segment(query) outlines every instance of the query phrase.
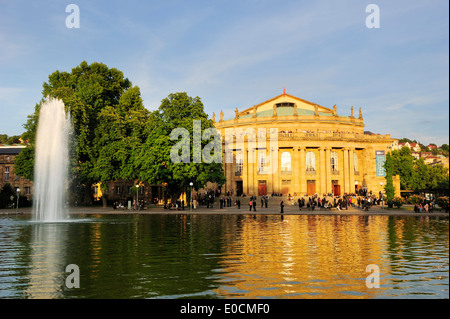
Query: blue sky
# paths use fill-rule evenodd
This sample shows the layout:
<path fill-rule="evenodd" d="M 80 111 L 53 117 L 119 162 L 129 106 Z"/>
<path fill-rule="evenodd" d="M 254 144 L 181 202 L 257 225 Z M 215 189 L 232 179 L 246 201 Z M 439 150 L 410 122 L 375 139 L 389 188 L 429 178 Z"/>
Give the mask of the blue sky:
<path fill-rule="evenodd" d="M 330 108 L 337 103 L 338 115 L 349 115 L 351 106 L 362 109 L 366 130 L 399 138 L 406 137 L 424 143 L 449 144 L 449 5 L 447 0 L 418 1 L 355 1 L 270 1 L 266 0 L 214 1 L 76 1 L 42 1 L 0 0 L 0 133 L 11 135 L 21 134 L 27 118 L 41 98 L 42 84 L 54 70 L 69 71 L 84 60 L 90 63 L 97 61 L 120 70 L 140 89 L 147 110 L 155 110 L 169 93 L 182 92 L 201 97 L 207 113 L 224 111 L 226 117 L 233 117 L 235 108 L 243 109 L 281 94 L 285 85 L 287 93 Z M 65 8 L 72 3 L 78 5 L 80 12 L 80 28 L 67 29 Z M 378 5 L 380 12 L 380 28 L 366 28 L 366 6 L 372 3 Z"/>

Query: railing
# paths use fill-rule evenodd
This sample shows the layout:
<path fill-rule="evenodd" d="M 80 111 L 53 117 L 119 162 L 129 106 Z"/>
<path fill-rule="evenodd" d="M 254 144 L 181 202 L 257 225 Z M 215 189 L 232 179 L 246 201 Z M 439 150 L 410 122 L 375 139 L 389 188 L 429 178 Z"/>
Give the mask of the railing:
<path fill-rule="evenodd" d="M 390 135 L 371 135 L 358 133 L 336 132 L 327 132 L 321 131 L 315 132 L 301 131 L 303 132 L 283 133 L 278 133 L 278 137 L 282 139 L 296 138 L 300 139 L 305 138 L 333 139 L 339 138 L 340 139 L 354 139 L 377 140 L 387 140 L 391 139 Z"/>

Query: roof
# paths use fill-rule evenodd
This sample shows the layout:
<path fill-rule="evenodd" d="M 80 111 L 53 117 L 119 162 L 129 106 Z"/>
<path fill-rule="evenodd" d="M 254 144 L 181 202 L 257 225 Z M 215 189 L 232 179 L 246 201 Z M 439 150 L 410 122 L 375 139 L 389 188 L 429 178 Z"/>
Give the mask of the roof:
<path fill-rule="evenodd" d="M 18 155 L 24 147 L 0 147 L 0 155 Z"/>
<path fill-rule="evenodd" d="M 332 117 L 336 112 L 336 105 L 331 108 L 324 107 L 315 103 L 304 100 L 289 94 L 282 94 L 273 98 L 253 106 L 240 111 L 236 109 L 235 113 L 237 112 L 236 116 L 241 119 L 256 117 L 272 117 L 274 114 L 274 105 L 277 105 L 276 110 L 277 116 L 294 116 L 296 111 L 299 116 L 313 116 L 317 113 L 320 116 L 325 116 Z M 292 106 L 295 105 L 295 108 Z"/>

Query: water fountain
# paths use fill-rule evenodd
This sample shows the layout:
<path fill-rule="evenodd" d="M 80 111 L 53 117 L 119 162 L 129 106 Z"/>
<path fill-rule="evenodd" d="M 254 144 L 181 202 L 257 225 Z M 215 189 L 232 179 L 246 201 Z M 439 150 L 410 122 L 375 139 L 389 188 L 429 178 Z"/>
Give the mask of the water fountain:
<path fill-rule="evenodd" d="M 64 103 L 60 100 L 49 97 L 41 106 L 36 137 L 35 163 L 34 174 L 35 179 L 34 184 L 34 199 L 33 216 L 36 221 L 47 222 L 54 222 L 64 220 L 68 218 L 68 213 L 65 207 L 65 199 L 67 184 L 68 165 L 69 161 L 68 150 L 68 139 L 71 127 L 70 115 L 66 115 Z"/>

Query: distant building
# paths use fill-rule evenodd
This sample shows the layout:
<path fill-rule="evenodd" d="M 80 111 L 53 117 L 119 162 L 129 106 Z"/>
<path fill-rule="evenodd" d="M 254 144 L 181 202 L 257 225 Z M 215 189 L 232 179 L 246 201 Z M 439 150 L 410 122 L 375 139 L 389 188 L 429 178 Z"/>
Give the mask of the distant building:
<path fill-rule="evenodd" d="M 420 152 L 421 150 L 420 145 L 418 143 L 414 143 L 405 142 L 401 143 L 398 143 L 398 147 L 399 151 L 402 147 L 407 147 L 413 152 Z"/>
<path fill-rule="evenodd" d="M 28 200 L 32 200 L 33 188 L 33 182 L 29 180 L 19 176 L 14 173 L 14 166 L 15 158 L 21 151 L 26 146 L 20 145 L 0 145 L 0 189 L 2 189 L 5 184 L 9 183 L 14 190 L 20 189 L 20 196 L 26 196 Z"/>
<path fill-rule="evenodd" d="M 154 204 L 162 204 L 166 198 L 165 189 L 165 184 L 150 184 L 146 182 L 139 182 L 139 186 L 137 189 L 137 195 L 134 189 L 138 182 L 130 180 L 119 180 L 117 181 L 111 181 L 107 182 L 107 188 L 103 189 L 99 183 L 92 186 L 92 193 L 95 200 L 100 200 L 104 195 L 108 202 L 119 202 L 126 205 L 128 200 L 135 200 L 136 198 L 140 201 L 143 201 L 145 205 Z"/>

